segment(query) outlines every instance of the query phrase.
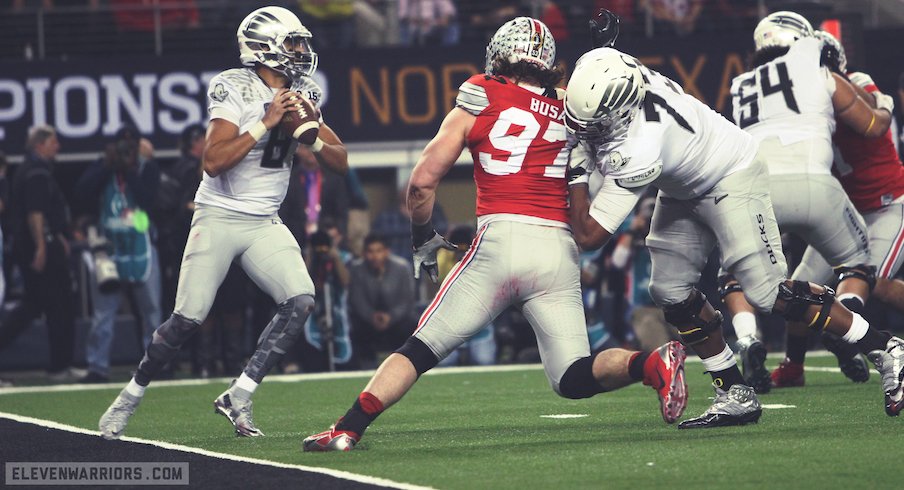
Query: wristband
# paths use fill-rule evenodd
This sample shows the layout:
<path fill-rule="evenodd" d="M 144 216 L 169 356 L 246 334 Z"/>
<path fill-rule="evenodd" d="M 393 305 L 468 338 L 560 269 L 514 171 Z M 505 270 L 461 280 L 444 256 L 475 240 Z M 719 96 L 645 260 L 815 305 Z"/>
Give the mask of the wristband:
<path fill-rule="evenodd" d="M 412 222 L 411 228 L 412 232 L 412 241 L 415 246 L 419 246 L 428 241 L 434 235 L 435 231 L 431 220 L 426 221 L 426 223 L 419 225 Z"/>
<path fill-rule="evenodd" d="M 248 129 L 247 133 L 256 141 L 258 141 L 267 133 L 268 129 L 262 121 L 258 121 L 255 125 Z"/>
<path fill-rule="evenodd" d="M 309 149 L 313 152 L 317 153 L 321 151 L 324 146 L 324 144 L 323 140 L 318 137 L 315 141 L 315 142 L 310 145 L 309 144 Z"/>

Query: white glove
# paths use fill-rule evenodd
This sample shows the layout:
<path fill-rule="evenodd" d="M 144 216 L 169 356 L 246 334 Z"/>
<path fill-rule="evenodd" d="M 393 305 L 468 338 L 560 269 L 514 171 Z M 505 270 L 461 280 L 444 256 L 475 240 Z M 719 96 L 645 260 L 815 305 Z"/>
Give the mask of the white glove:
<path fill-rule="evenodd" d="M 876 100 L 876 105 L 878 109 L 886 110 L 891 114 L 893 114 L 894 106 L 894 102 L 892 97 L 886 94 L 879 92 L 873 92 Z"/>
<path fill-rule="evenodd" d="M 437 251 L 442 248 L 449 250 L 457 250 L 457 246 L 448 241 L 441 235 L 434 231 L 433 236 L 421 245 L 413 247 L 413 255 L 414 275 L 415 279 L 419 279 L 421 267 L 427 272 L 430 279 L 433 283 L 437 283 L 438 278 Z"/>
<path fill-rule="evenodd" d="M 570 152 L 566 172 L 566 177 L 568 181 L 568 185 L 588 184 L 592 166 L 593 159 L 586 148 L 584 144 L 578 143 Z"/>

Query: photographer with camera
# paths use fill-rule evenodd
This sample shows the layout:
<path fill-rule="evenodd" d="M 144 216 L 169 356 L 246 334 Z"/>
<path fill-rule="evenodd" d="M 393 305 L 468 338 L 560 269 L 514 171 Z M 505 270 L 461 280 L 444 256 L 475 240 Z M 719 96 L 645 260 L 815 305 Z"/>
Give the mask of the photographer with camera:
<path fill-rule="evenodd" d="M 160 274 L 157 255 L 152 235 L 155 231 L 148 217 L 148 210 L 153 208 L 160 179 L 159 167 L 153 159 L 153 148 L 149 141 L 140 137 L 136 129 L 127 126 L 120 129 L 105 149 L 104 155 L 87 169 L 77 183 L 76 194 L 86 202 L 94 202 L 98 210 L 98 239 L 90 240 L 95 265 L 92 277 L 92 296 L 94 311 L 86 345 L 86 354 L 89 372 L 82 382 L 106 382 L 109 378 L 109 364 L 114 322 L 124 292 L 131 293 L 137 305 L 143 327 L 143 345 L 147 345 L 154 330 L 160 322 Z M 105 253 L 115 265 L 115 275 L 104 258 Z"/>

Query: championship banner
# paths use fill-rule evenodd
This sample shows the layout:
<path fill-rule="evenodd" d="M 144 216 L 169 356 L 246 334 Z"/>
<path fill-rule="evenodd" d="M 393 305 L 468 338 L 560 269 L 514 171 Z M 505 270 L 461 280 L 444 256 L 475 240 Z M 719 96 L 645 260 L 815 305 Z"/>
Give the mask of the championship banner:
<path fill-rule="evenodd" d="M 38 124 L 50 124 L 58 129 L 62 147 L 61 160 L 84 160 L 96 156 L 106 142 L 123 124 L 132 124 L 160 150 L 175 150 L 180 132 L 189 124 L 207 122 L 206 92 L 209 80 L 220 71 L 239 66 L 237 53 L 231 47 L 213 55 L 112 58 L 102 60 L 9 62 L 0 63 L 0 146 L 8 155 L 21 156 L 28 128 Z M 484 45 L 449 47 L 367 49 L 320 52 L 320 67 L 314 77 L 324 90 L 323 119 L 347 142 L 390 142 L 431 139 L 446 113 L 453 107 L 459 85 L 470 76 L 484 71 Z M 744 71 L 746 58 L 753 45 L 748 32 L 722 32 L 717 35 L 700 35 L 668 41 L 624 37 L 619 48 L 638 57 L 642 62 L 676 81 L 688 92 L 723 114 L 730 114 L 731 99 L 728 90 L 731 79 Z M 568 73 L 575 60 L 589 47 L 589 40 L 559 45 L 558 58 Z"/>

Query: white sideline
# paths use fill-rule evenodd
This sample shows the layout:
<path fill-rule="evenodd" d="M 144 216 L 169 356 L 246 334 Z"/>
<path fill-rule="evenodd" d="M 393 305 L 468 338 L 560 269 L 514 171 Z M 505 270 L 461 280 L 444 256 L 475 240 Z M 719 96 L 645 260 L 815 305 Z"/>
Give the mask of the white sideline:
<path fill-rule="evenodd" d="M 24 393 L 41 393 L 83 391 L 110 389 L 122 389 L 125 385 L 124 381 L 111 383 L 85 384 L 74 383 L 55 385 L 31 386 L 0 388 L 0 395 Z M 294 374 L 288 375 L 270 375 L 266 377 L 266 383 L 287 383 L 322 380 L 369 378 L 374 374 L 374 370 L 352 371 Z M 542 364 L 509 364 L 505 365 L 434 368 L 423 375 L 427 376 L 469 373 L 508 372 L 538 370 L 542 369 Z M 170 387 L 193 386 L 212 384 L 229 384 L 233 378 L 224 377 L 222 378 L 169 380 L 154 381 L 150 387 Z M 823 367 L 805 367 L 805 371 L 824 372 L 840 372 L 839 368 Z M 814 351 L 807 354 L 811 358 L 831 356 L 828 351 Z M 777 353 L 767 355 L 769 359 L 783 359 L 785 354 Z M 694 356 L 688 356 L 686 363 L 699 363 L 700 359 Z"/>
<path fill-rule="evenodd" d="M 389 488 L 408 490 L 433 490 L 432 488 L 394 481 L 382 478 L 356 474 L 344 471 L 310 466 L 283 463 L 210 451 L 194 447 L 160 441 L 124 436 L 119 440 L 153 446 L 165 449 L 181 451 L 219 459 L 281 468 L 299 470 L 314 473 L 318 473 L 342 479 Z M 61 423 L 4 412 L 0 412 L 0 418 L 36 425 L 42 427 L 75 433 L 100 437 L 100 431 L 89 430 Z"/>

